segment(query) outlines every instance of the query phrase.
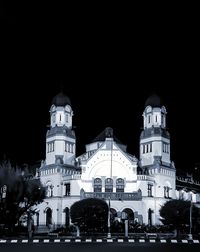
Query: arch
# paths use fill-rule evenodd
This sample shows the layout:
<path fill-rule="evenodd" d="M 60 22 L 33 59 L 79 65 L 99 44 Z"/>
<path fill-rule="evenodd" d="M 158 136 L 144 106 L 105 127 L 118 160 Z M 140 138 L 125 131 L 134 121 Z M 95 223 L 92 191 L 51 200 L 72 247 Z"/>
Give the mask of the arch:
<path fill-rule="evenodd" d="M 117 212 L 114 208 L 110 208 L 110 216 L 111 222 L 113 222 L 117 216 Z"/>
<path fill-rule="evenodd" d="M 52 209 L 51 208 L 47 208 L 45 212 L 46 212 L 46 226 L 50 227 L 51 224 L 52 226 Z"/>
<path fill-rule="evenodd" d="M 65 227 L 69 227 L 70 221 L 70 211 L 68 207 L 66 207 L 63 212 L 65 213 Z"/>
<path fill-rule="evenodd" d="M 123 208 L 122 215 L 122 219 L 134 220 L 134 214 L 133 210 L 129 208 L 125 208 L 124 210 Z M 126 214 L 123 214 L 124 213 Z"/>

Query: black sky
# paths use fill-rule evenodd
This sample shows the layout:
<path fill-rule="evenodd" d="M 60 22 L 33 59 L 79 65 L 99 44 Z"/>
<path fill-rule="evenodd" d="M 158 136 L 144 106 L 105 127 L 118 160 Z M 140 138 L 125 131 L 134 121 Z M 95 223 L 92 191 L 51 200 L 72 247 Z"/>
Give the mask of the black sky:
<path fill-rule="evenodd" d="M 0 101 L 1 110 L 0 137 L 1 159 L 4 153 L 14 161 L 20 163 L 32 163 L 45 158 L 45 136 L 49 119 L 49 110 L 53 96 L 57 94 L 62 86 L 66 94 L 70 97 L 74 112 L 74 122 L 77 139 L 77 155 L 81 154 L 84 150 L 84 145 L 88 143 L 100 133 L 105 127 L 109 126 L 113 128 L 116 135 L 123 143 L 128 145 L 128 151 L 138 157 L 139 140 L 142 124 L 142 115 L 145 101 L 152 92 L 156 92 L 163 98 L 168 112 L 167 117 L 168 129 L 171 134 L 171 155 L 178 169 L 192 170 L 196 162 L 200 162 L 199 149 L 200 136 L 199 123 L 199 66 L 198 62 L 199 54 L 199 45 L 196 16 L 191 14 L 190 16 L 171 13 L 158 20 L 155 16 L 148 18 L 142 15 L 138 19 L 131 13 L 121 15 L 108 12 L 89 15 L 76 15 L 69 16 L 63 12 L 51 12 L 38 10 L 27 12 L 11 11 L 8 17 L 4 12 L 2 37 L 3 41 L 1 62 L 3 66 L 0 71 L 1 90 Z M 158 17 L 163 17 L 161 12 Z"/>

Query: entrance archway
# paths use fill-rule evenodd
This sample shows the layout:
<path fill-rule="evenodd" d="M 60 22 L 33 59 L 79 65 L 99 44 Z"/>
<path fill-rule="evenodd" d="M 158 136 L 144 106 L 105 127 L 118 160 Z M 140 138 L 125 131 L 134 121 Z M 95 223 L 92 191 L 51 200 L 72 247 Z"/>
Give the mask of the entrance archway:
<path fill-rule="evenodd" d="M 131 222 L 134 221 L 134 214 L 133 210 L 129 208 L 125 208 L 124 210 L 123 208 L 122 215 L 122 219 L 127 219 Z"/>

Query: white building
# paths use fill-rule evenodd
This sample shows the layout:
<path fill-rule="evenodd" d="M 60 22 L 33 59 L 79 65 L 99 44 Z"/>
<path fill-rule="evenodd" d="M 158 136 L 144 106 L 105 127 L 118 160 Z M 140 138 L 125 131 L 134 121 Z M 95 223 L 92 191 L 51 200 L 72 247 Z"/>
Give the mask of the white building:
<path fill-rule="evenodd" d="M 54 97 L 50 111 L 50 117 L 51 125 L 46 136 L 46 159 L 42 163 L 38 173 L 42 182 L 47 188 L 47 196 L 43 203 L 38 206 L 39 210 L 37 217 L 37 224 L 51 227 L 64 226 L 68 226 L 70 223 L 69 211 L 72 204 L 77 201 L 84 198 L 95 197 L 103 199 L 107 201 L 110 199 L 110 205 L 112 214 L 119 219 L 124 216 L 123 212 L 125 212 L 130 220 L 136 221 L 147 224 L 161 224 L 159 220 L 159 209 L 166 201 L 172 198 L 176 198 L 180 196 L 180 192 L 176 191 L 176 172 L 174 164 L 170 158 L 170 136 L 166 128 L 166 109 L 161 102 L 160 98 L 155 95 L 150 96 L 145 103 L 145 108 L 143 114 L 143 128 L 140 138 L 140 155 L 139 159 L 126 152 L 126 146 L 120 143 L 115 137 L 111 128 L 107 128 L 91 143 L 86 146 L 86 152 L 80 156 L 76 158 L 76 139 L 75 134 L 72 128 L 72 122 L 73 112 L 69 98 L 62 93 Z M 196 194 L 192 193 L 193 201 L 196 201 Z"/>

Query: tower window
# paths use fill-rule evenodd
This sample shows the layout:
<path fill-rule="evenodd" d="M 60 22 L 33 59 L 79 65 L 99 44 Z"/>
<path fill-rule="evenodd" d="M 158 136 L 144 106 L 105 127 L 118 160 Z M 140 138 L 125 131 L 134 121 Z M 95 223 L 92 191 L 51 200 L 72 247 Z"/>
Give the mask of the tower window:
<path fill-rule="evenodd" d="M 60 123 L 62 118 L 61 115 L 60 113 L 60 115 Z"/>
<path fill-rule="evenodd" d="M 143 143 L 143 153 L 145 153 L 145 145 Z"/>
<path fill-rule="evenodd" d="M 151 118 L 149 114 L 148 117 L 148 123 L 150 123 Z"/>
<path fill-rule="evenodd" d="M 70 196 L 70 183 L 66 183 L 68 184 L 65 184 L 65 194 L 66 196 Z"/>
<path fill-rule="evenodd" d="M 152 152 L 152 143 L 150 143 L 150 152 Z"/>
<path fill-rule="evenodd" d="M 155 117 L 155 121 L 157 122 L 157 114 Z"/>
<path fill-rule="evenodd" d="M 153 185 L 152 184 L 148 184 L 147 193 L 148 193 L 148 197 L 153 197 L 152 193 L 152 189 Z"/>
<path fill-rule="evenodd" d="M 68 114 L 66 114 L 66 122 L 68 122 Z"/>
<path fill-rule="evenodd" d="M 170 194 L 170 188 L 168 186 L 164 186 L 164 197 L 166 198 L 170 198 L 169 192 Z"/>

